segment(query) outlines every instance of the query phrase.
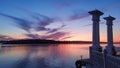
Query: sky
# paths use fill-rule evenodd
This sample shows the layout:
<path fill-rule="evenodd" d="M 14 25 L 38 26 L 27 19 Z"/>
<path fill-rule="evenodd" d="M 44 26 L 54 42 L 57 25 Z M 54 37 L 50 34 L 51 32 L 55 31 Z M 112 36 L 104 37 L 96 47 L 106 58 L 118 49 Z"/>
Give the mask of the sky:
<path fill-rule="evenodd" d="M 106 41 L 107 39 L 107 32 L 106 22 L 103 18 L 108 16 L 110 15 L 116 18 L 117 19 L 113 21 L 113 29 L 114 41 L 116 42 L 120 42 L 120 26 L 119 28 L 120 22 L 119 24 L 120 18 L 120 12 L 119 14 L 120 8 L 120 3 L 119 5 L 120 0 L 0 0 L 0 40 L 22 39 L 43 39 L 62 40 L 67 40 L 74 41 L 72 40 L 87 41 L 92 41 L 92 24 L 91 15 L 88 14 L 89 11 L 97 9 L 103 12 L 105 14 L 101 16 L 100 21 L 100 40 L 102 41 Z"/>

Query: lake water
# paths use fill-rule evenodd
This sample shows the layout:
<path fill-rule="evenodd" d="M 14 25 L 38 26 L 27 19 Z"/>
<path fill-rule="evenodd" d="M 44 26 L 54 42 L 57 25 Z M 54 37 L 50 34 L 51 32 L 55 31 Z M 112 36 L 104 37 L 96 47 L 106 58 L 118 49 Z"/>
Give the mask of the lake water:
<path fill-rule="evenodd" d="M 30 45 L 23 44 L 21 45 L 5 45 L 2 47 L 0 47 L 0 68 L 75 68 L 75 62 L 78 58 L 79 60 L 82 54 L 83 58 L 89 58 L 89 46 L 90 48 L 91 44 L 38 44 L 36 45 L 32 44 Z M 106 45 L 101 45 L 104 46 Z"/>

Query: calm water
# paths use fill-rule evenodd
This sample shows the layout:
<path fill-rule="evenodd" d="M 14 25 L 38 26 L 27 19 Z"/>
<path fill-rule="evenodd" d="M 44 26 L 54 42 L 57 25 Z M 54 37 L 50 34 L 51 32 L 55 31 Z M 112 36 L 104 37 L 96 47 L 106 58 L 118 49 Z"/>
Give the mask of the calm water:
<path fill-rule="evenodd" d="M 81 54 L 83 57 L 84 58 L 88 58 L 89 56 L 89 52 L 88 50 L 90 45 L 91 47 L 91 44 L 61 44 L 57 45 L 53 44 L 49 45 L 51 44 L 47 45 L 43 44 L 44 45 L 38 44 L 40 45 L 3 45 L 5 46 L 9 46 L 7 47 L 0 47 L 0 68 L 75 68 L 75 61 L 80 58 Z"/>

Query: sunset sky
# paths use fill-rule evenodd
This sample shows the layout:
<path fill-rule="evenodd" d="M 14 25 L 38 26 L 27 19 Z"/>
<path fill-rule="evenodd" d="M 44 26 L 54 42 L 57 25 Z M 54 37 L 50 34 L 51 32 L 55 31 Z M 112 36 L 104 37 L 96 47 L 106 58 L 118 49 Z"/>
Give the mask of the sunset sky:
<path fill-rule="evenodd" d="M 114 27 L 114 40 L 115 42 L 119 42 L 120 40 L 120 0 L 0 0 L 0 40 L 20 39 L 24 39 L 28 38 L 33 39 L 44 39 L 63 40 L 74 40 L 87 41 L 91 41 L 92 39 L 92 24 L 91 17 L 88 13 L 88 11 L 94 10 L 97 9 L 105 13 L 103 14 L 105 15 L 101 16 L 100 27 L 100 40 L 102 41 L 106 41 L 107 35 L 106 28 L 106 21 L 102 19 L 104 18 L 102 17 L 106 17 L 110 15 L 116 18 L 116 19 L 114 22 L 113 29 Z"/>

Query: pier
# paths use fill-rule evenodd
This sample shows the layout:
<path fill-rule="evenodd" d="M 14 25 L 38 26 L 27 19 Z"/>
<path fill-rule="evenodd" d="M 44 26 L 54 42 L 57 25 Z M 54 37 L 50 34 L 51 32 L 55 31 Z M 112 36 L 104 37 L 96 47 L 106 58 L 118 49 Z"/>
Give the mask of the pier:
<path fill-rule="evenodd" d="M 120 56 L 117 56 L 117 53 L 113 44 L 113 30 L 112 26 L 113 24 L 113 20 L 115 20 L 115 18 L 111 16 L 105 17 L 102 19 L 106 20 L 107 30 L 107 45 L 105 49 L 103 50 L 104 49 L 100 46 L 100 42 L 99 37 L 100 39 L 99 32 L 99 26 L 100 16 L 104 14 L 104 13 L 98 10 L 94 10 L 89 12 L 88 13 L 92 15 L 93 27 L 92 41 L 92 45 L 89 49 L 90 58 L 86 60 L 87 59 L 84 59 L 80 61 L 79 62 L 81 62 L 81 64 L 82 65 L 81 67 L 77 67 L 76 65 L 77 68 L 82 68 L 82 67 L 83 66 L 86 66 L 86 68 L 120 68 Z M 77 62 L 78 62 L 78 61 L 75 61 Z M 76 63 L 79 64 L 80 63 Z"/>

